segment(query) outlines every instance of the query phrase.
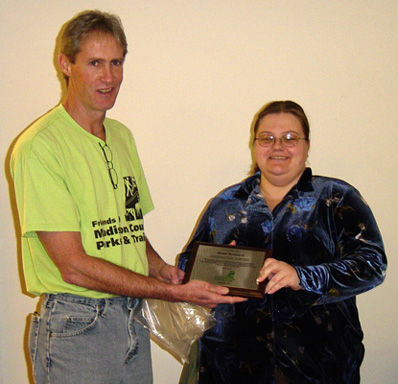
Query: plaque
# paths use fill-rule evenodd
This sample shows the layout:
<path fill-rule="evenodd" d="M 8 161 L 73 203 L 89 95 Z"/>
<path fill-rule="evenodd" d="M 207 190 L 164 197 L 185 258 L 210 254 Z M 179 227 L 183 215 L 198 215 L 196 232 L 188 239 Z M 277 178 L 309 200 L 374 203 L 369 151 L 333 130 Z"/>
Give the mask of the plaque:
<path fill-rule="evenodd" d="M 229 288 L 229 295 L 260 298 L 264 296 L 266 281 L 259 283 L 256 280 L 263 265 L 266 258 L 271 256 L 272 251 L 264 249 L 248 247 L 216 244 L 199 242 L 195 242 L 189 260 L 188 260 L 183 283 L 193 280 L 202 280 L 215 285 L 220 285 Z"/>

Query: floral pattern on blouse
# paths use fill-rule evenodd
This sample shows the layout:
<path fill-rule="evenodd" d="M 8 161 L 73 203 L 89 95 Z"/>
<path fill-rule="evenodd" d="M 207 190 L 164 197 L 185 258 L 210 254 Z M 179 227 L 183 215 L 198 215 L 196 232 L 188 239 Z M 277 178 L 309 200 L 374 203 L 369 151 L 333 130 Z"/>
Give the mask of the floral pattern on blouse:
<path fill-rule="evenodd" d="M 283 383 L 306 384 L 359 384 L 359 368 L 364 356 L 363 335 L 359 319 L 355 296 L 375 287 L 384 281 L 387 263 L 381 236 L 371 210 L 357 190 L 346 182 L 335 179 L 312 175 L 311 169 L 307 168 L 297 184 L 271 212 L 261 194 L 259 187 L 260 177 L 259 173 L 223 191 L 213 199 L 202 216 L 191 242 L 179 257 L 179 267 L 184 269 L 195 241 L 224 244 L 228 244 L 234 240 L 239 245 L 272 249 L 274 258 L 287 262 L 295 267 L 304 290 L 298 291 L 283 289 L 272 295 L 265 295 L 263 299 L 250 299 L 246 302 L 233 305 L 221 304 L 213 312 L 219 323 L 204 334 L 199 343 L 198 374 L 200 384 L 266 384 Z"/>

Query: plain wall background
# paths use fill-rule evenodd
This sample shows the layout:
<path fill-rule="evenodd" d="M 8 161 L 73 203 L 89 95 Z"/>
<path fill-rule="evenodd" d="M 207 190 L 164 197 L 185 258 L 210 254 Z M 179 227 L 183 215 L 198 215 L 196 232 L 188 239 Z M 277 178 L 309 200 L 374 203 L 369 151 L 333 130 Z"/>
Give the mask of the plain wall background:
<path fill-rule="evenodd" d="M 10 195 L 5 168 L 9 147 L 21 130 L 60 101 L 61 87 L 54 65 L 55 40 L 62 25 L 80 10 L 96 8 L 121 15 L 129 43 L 129 52 L 125 66 L 125 79 L 115 107 L 107 115 L 119 119 L 133 131 L 151 190 L 156 209 L 146 216 L 146 232 L 153 245 L 168 262 L 172 263 L 187 241 L 200 213 L 209 199 L 221 189 L 246 177 L 250 165 L 249 130 L 252 118 L 264 103 L 278 99 L 291 99 L 301 104 L 310 118 L 312 133 L 310 160 L 314 173 L 345 179 L 357 187 L 373 209 L 384 238 L 390 264 L 386 282 L 374 290 L 357 298 L 365 337 L 366 355 L 362 370 L 363 384 L 395 383 L 398 371 L 397 296 L 397 169 L 397 68 L 398 4 L 396 0 L 306 0 L 230 0 L 140 0 L 86 1 L 35 0 L 0 0 L 0 30 L 2 45 L 0 60 L 0 132 L 3 175 L 0 179 L 0 240 L 1 246 L 0 273 L 1 305 L 0 330 L 0 384 L 28 384 L 24 350 L 24 336 L 27 314 L 35 310 L 37 300 L 25 294 L 20 272 L 20 260 L 14 216 L 10 208 Z M 154 345 L 153 354 L 155 384 L 172 384 L 177 382 L 182 367 L 170 354 Z"/>

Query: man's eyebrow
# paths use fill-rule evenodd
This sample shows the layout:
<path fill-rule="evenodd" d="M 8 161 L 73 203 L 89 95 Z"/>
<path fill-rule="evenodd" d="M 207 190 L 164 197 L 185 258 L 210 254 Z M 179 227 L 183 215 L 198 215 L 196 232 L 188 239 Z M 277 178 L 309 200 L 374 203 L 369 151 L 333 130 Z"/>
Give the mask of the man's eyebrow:
<path fill-rule="evenodd" d="M 106 60 L 96 57 L 90 57 L 86 60 L 91 61 L 104 61 Z"/>
<path fill-rule="evenodd" d="M 98 57 L 91 57 L 86 60 L 90 61 L 94 61 L 105 62 L 109 60 L 106 59 Z M 124 61 L 124 57 L 122 55 L 121 57 L 117 57 L 110 59 L 109 61 L 113 61 L 117 60 L 122 62 Z"/>

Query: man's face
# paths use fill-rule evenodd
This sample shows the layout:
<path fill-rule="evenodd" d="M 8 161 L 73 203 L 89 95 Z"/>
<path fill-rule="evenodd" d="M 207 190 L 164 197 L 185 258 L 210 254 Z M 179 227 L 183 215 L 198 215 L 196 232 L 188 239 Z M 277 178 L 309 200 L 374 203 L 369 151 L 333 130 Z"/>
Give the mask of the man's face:
<path fill-rule="evenodd" d="M 109 34 L 99 33 L 93 33 L 81 42 L 80 51 L 76 56 L 75 64 L 73 63 L 64 55 L 60 55 L 60 64 L 63 71 L 69 78 L 67 98 L 71 103 L 76 113 L 92 114 L 98 112 L 104 113 L 114 105 L 121 84 L 123 79 L 123 50 L 113 36 Z"/>

